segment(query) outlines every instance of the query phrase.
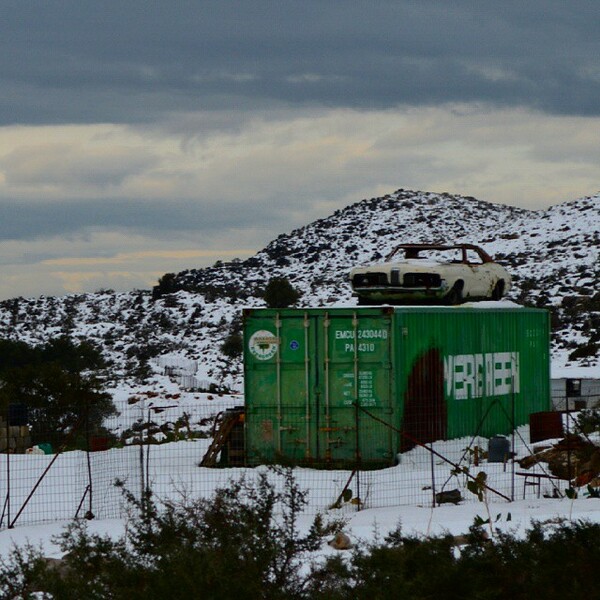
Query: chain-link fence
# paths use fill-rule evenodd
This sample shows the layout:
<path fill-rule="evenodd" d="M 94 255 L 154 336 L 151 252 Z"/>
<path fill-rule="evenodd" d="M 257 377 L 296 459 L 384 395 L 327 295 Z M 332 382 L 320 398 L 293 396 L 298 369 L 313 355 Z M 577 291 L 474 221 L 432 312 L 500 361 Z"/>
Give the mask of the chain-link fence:
<path fill-rule="evenodd" d="M 101 425 L 85 407 L 55 410 L 12 406 L 0 417 L 0 491 L 2 505 L 0 527 L 82 518 L 120 518 L 127 512 L 119 482 L 137 498 L 149 489 L 159 501 L 187 497 L 210 497 L 216 489 L 241 476 L 252 479 L 271 462 L 291 466 L 298 484 L 309 491 L 309 512 L 336 510 L 342 513 L 361 509 L 404 505 L 435 506 L 447 502 L 477 502 L 484 494 L 489 502 L 506 502 L 533 494 L 559 496 L 581 472 L 583 461 L 567 447 L 569 468 L 558 478 L 543 460 L 531 460 L 546 438 L 561 438 L 581 431 L 570 413 L 548 413 L 542 422 L 553 426 L 534 437 L 528 425 L 513 428 L 515 409 L 511 402 L 491 403 L 470 426 L 470 434 L 445 441 L 435 415 L 428 415 L 427 422 L 392 422 L 386 414 L 373 412 L 369 408 L 349 406 L 346 414 L 321 425 L 320 439 L 330 452 L 314 453 L 321 458 L 313 459 L 302 441 L 306 433 L 306 419 L 299 413 L 296 424 L 271 423 L 258 430 L 266 438 L 278 435 L 280 452 L 264 458 L 244 435 L 243 410 L 237 410 L 234 398 L 215 406 L 207 401 L 185 404 L 156 398 L 151 402 L 140 401 L 126 414 L 104 420 Z M 390 438 L 397 451 L 392 457 L 377 450 L 390 447 Z M 296 455 L 290 454 L 295 447 L 302 449 Z M 596 441 L 588 439 L 594 449 Z"/>

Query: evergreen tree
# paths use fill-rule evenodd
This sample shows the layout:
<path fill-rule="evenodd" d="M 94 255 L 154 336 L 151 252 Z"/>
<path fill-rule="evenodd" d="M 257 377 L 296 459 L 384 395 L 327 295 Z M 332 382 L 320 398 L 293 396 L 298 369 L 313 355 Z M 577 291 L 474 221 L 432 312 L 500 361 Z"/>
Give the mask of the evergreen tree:
<path fill-rule="evenodd" d="M 22 342 L 0 340 L 0 410 L 6 413 L 9 404 L 20 404 L 27 408 L 29 427 L 33 443 L 53 441 L 57 446 L 70 439 L 70 445 L 76 445 L 79 436 L 83 436 L 86 430 L 93 433 L 103 431 L 103 420 L 116 412 L 110 395 L 103 391 L 101 382 L 97 375 L 106 365 L 99 351 L 86 341 L 76 345 L 66 337 L 52 340 L 42 346 L 32 347 Z"/>
<path fill-rule="evenodd" d="M 275 277 L 270 279 L 265 289 L 264 298 L 269 308 L 285 308 L 295 304 L 300 299 L 301 295 L 291 284 L 287 278 L 283 277 Z"/>

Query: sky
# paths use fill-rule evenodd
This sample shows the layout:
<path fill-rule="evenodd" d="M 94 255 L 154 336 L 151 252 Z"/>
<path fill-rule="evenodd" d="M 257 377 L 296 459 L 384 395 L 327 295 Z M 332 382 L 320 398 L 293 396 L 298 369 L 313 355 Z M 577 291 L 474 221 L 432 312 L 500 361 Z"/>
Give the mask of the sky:
<path fill-rule="evenodd" d="M 87 291 L 147 289 L 163 274 L 249 256 L 277 236 L 360 200 L 406 189 L 455 193 L 536 210 L 600 191 L 600 14 L 596 1 L 504 1 L 354 0 L 140 1 L 4 0 L 0 5 L 0 299 Z"/>

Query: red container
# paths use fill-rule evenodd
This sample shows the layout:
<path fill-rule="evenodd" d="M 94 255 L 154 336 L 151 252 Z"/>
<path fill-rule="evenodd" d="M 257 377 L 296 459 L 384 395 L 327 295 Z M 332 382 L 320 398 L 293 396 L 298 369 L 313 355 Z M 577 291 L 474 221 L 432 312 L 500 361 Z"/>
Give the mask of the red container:
<path fill-rule="evenodd" d="M 544 411 L 530 414 L 530 442 L 534 443 L 549 439 L 564 437 L 562 417 L 562 413 L 554 411 Z"/>
<path fill-rule="evenodd" d="M 90 439 L 90 452 L 103 451 L 108 450 L 109 446 L 108 439 L 107 437 L 93 436 Z"/>

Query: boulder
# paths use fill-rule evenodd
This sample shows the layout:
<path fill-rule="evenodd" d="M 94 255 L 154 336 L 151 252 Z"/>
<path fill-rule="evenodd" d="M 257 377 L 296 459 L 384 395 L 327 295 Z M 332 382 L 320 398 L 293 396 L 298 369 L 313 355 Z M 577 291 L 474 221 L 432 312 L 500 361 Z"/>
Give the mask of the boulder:
<path fill-rule="evenodd" d="M 348 535 L 342 532 L 338 532 L 332 540 L 328 541 L 328 545 L 337 550 L 345 550 L 352 549 L 353 545 Z"/>

